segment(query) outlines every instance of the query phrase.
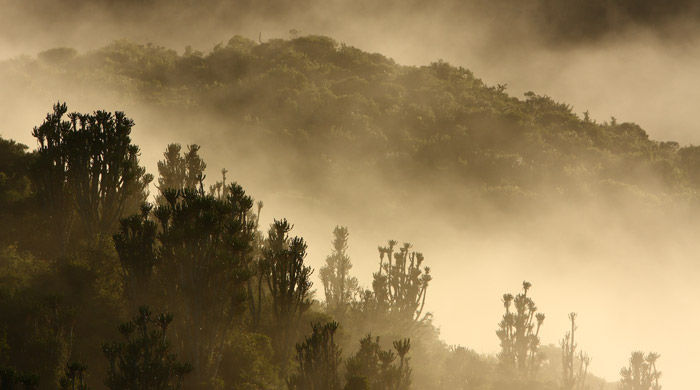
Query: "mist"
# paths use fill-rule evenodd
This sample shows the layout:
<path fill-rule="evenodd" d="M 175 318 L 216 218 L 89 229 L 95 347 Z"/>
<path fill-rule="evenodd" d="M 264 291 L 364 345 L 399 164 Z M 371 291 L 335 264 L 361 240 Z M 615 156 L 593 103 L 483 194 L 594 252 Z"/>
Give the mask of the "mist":
<path fill-rule="evenodd" d="M 578 312 L 578 344 L 592 357 L 591 372 L 613 383 L 633 350 L 660 352 L 664 386 L 684 389 L 694 382 L 694 369 L 700 362 L 689 353 L 700 345 L 686 334 L 698 288 L 697 203 L 671 195 L 641 201 L 624 195 L 614 200 L 551 197 L 516 211 L 474 190 L 470 184 L 436 172 L 434 186 L 413 191 L 388 185 L 383 174 L 366 170 L 361 164 L 344 166 L 340 173 L 312 175 L 281 166 L 280 161 L 305 161 L 304 153 L 279 145 L 261 149 L 258 137 L 241 135 L 262 132 L 265 127 L 233 118 L 214 117 L 195 110 L 185 113 L 144 100 L 136 83 L 125 88 L 129 93 L 78 82 L 59 73 L 22 80 L 3 78 L 8 84 L 0 88 L 0 135 L 36 147 L 31 133 L 56 101 L 66 101 L 71 111 L 90 112 L 99 109 L 123 111 L 136 122 L 131 138 L 141 149 L 140 162 L 154 175 L 167 143 L 198 144 L 207 166 L 207 184 L 217 180 L 222 167 L 255 198 L 264 202 L 260 225 L 269 226 L 275 218 L 286 217 L 309 244 L 308 263 L 318 271 L 331 249 L 332 230 L 337 224 L 349 227 L 349 256 L 361 285 L 370 287 L 379 262 L 376 248 L 390 238 L 409 243 L 425 255 L 434 275 L 426 304 L 446 344 L 460 344 L 493 356 L 500 350 L 495 331 L 502 312 L 501 294 L 516 291 L 523 279 L 533 283 L 532 295 L 546 316 L 541 343 L 557 345 L 567 328 L 567 313 Z M 53 47 L 71 47 L 84 56 L 120 39 L 163 46 L 183 53 L 187 47 L 205 52 L 239 34 L 256 42 L 319 34 L 368 52 L 381 53 L 401 65 L 420 66 L 439 60 L 468 69 L 489 85 L 504 85 L 508 94 L 520 98 L 529 90 L 569 105 L 582 117 L 585 110 L 598 122 L 618 121 L 638 123 L 654 140 L 679 142 L 682 146 L 700 143 L 695 103 L 700 97 L 698 34 L 699 10 L 691 1 L 653 2 L 577 2 L 573 5 L 544 0 L 524 7 L 519 1 L 424 2 L 266 1 L 176 1 L 63 2 L 0 0 L 0 57 L 6 70 Z M 317 300 L 324 294 L 316 272 L 314 279 Z M 554 186 L 539 191 L 556 193 Z"/>
<path fill-rule="evenodd" d="M 611 116 L 638 123 L 657 139 L 667 139 L 685 143 L 698 143 L 696 127 L 691 120 L 698 81 L 693 71 L 698 63 L 697 34 L 700 10 L 691 0 L 670 1 L 660 5 L 652 1 L 597 2 L 579 1 L 563 3 L 543 0 L 526 5 L 512 0 L 455 2 L 449 1 L 376 2 L 314 1 L 295 2 L 273 1 L 256 2 L 213 0 L 191 4 L 187 1 L 131 1 L 91 2 L 76 0 L 59 5 L 41 0 L 18 2 L 4 0 L 1 6 L 0 58 L 28 55 L 56 47 L 73 47 L 80 50 L 95 49 L 118 39 L 129 39 L 143 43 L 150 42 L 179 50 L 189 46 L 205 51 L 237 34 L 255 39 L 286 38 L 292 29 L 299 34 L 322 34 L 371 52 L 379 52 L 407 65 L 421 65 L 440 59 L 470 69 L 490 84 L 504 84 L 515 97 L 532 90 L 570 104 L 580 113 L 588 110 L 595 119 L 608 120 Z"/>

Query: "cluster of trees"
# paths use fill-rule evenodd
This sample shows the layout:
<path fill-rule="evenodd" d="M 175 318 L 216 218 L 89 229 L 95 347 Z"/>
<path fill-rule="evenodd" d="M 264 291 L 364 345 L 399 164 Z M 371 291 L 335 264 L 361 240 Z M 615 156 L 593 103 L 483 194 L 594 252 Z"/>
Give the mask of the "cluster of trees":
<path fill-rule="evenodd" d="M 393 189 L 412 184 L 414 192 L 449 180 L 441 193 L 453 202 L 476 196 L 518 207 L 559 198 L 617 202 L 622 196 L 644 202 L 661 202 L 682 197 L 695 199 L 700 180 L 700 148 L 651 140 L 645 131 L 633 123 L 618 122 L 615 118 L 603 123 L 575 114 L 570 106 L 530 92 L 521 99 L 508 95 L 505 86 L 488 86 L 468 70 L 441 62 L 419 67 L 402 66 L 381 55 L 364 52 L 319 35 L 257 42 L 237 36 L 206 53 L 189 49 L 182 53 L 162 47 L 121 41 L 82 55 L 71 49 L 53 49 L 39 55 L 38 59 L 21 59 L 0 65 L 1 79 L 22 88 L 51 85 L 59 78 L 73 85 L 114 91 L 138 98 L 144 105 L 166 111 L 168 115 L 186 117 L 201 115 L 209 123 L 236 123 L 226 129 L 227 136 L 237 144 L 249 142 L 265 153 L 274 154 L 297 180 L 289 181 L 315 193 L 324 193 L 334 178 L 352 179 L 359 170 L 376 173 Z"/>
<path fill-rule="evenodd" d="M 1 264 L 0 302 L 2 338 L 0 388 L 11 388 L 10 381 L 27 387 L 84 389 L 104 385 L 111 389 L 218 388 L 270 388 L 341 389 L 346 381 L 339 378 L 346 369 L 333 335 L 340 327 L 313 297 L 311 276 L 313 271 L 306 263 L 307 246 L 303 238 L 292 235 L 293 225 L 284 219 L 274 221 L 265 234 L 258 226 L 263 203 L 255 203 L 239 184 L 226 182 L 226 173 L 205 192 L 205 164 L 199 156 L 197 145 L 190 145 L 184 154 L 180 145 L 169 144 L 158 166 L 157 194 L 149 204 L 148 185 L 153 179 L 138 162 L 139 148 L 130 141 L 133 122 L 122 113 L 67 114 L 66 104 L 59 104 L 33 132 L 39 147 L 30 153 L 25 146 L 3 139 L 0 166 Z M 386 389 L 406 389 L 410 381 L 409 340 L 396 341 L 396 354 L 377 349 L 378 365 L 347 370 L 353 383 L 381 384 Z M 355 279 L 349 277 L 350 260 L 343 254 L 346 244 L 338 243 L 326 269 L 325 286 L 340 319 L 355 302 L 347 290 L 360 291 Z M 372 291 L 364 291 L 362 305 L 373 308 L 373 313 L 364 313 L 358 304 L 354 315 L 394 314 L 399 304 Z M 394 282 L 382 288 L 404 296 L 412 294 Z M 347 229 L 336 228 L 337 240 L 347 240 Z M 395 278 L 407 277 L 408 269 L 391 271 Z M 308 338 L 302 339 L 310 322 L 315 323 Z M 133 312 L 139 315 L 124 323 Z"/>
<path fill-rule="evenodd" d="M 591 359 L 577 350 L 575 314 L 570 315 L 571 327 L 558 348 L 539 345 L 544 318 L 528 293 L 532 285 L 525 282 L 519 295 L 503 295 L 504 314 L 496 332 L 502 346 L 497 358 L 482 356 L 462 347 L 446 347 L 424 309 L 431 276 L 422 254 L 393 240 L 379 247 L 379 264 L 370 288 L 364 289 L 350 272 L 353 266 L 347 253 L 349 233 L 346 227 L 335 227 L 331 253 L 319 273 L 326 301 L 314 300 L 311 276 L 314 271 L 306 262 L 307 245 L 303 238 L 292 235 L 293 225 L 285 219 L 275 220 L 265 233 L 259 226 L 262 202 L 256 202 L 235 182 L 227 183 L 226 173 L 205 191 L 205 162 L 200 158 L 198 146 L 168 145 L 158 168 L 157 193 L 149 204 L 148 184 L 154 180 L 139 163 L 139 148 L 130 141 L 132 121 L 122 113 L 67 114 L 66 104 L 59 104 L 33 132 L 39 147 L 32 152 L 13 141 L 0 139 L 0 373 L 0 388 L 51 389 L 55 388 L 164 389 L 172 388 L 405 390 L 411 388 L 456 389 L 585 389 L 589 382 L 601 382 L 587 371 Z M 621 371 L 623 389 L 659 389 L 658 355 L 633 353 L 629 367 Z M 545 358 L 548 350 L 560 353 L 560 358 Z"/>

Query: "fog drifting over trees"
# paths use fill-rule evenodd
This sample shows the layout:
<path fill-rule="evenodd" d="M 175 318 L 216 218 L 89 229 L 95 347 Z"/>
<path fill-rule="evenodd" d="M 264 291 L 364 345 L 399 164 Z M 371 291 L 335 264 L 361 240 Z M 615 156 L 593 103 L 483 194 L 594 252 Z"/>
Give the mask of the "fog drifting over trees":
<path fill-rule="evenodd" d="M 183 155 L 193 143 L 206 166 L 200 186 L 222 189 L 236 181 L 263 209 L 250 204 L 251 219 L 260 218 L 249 239 L 260 244 L 250 259 L 305 258 L 317 302 L 300 311 L 306 316 L 294 335 L 281 335 L 272 328 L 254 327 L 232 337 L 256 353 L 256 366 L 227 376 L 232 383 L 254 371 L 260 386 L 282 386 L 280 371 L 299 382 L 318 374 L 291 369 L 301 365 L 293 345 L 320 345 L 333 352 L 332 328 L 306 326 L 326 315 L 338 321 L 344 371 L 362 344 L 369 359 L 373 338 L 364 340 L 367 308 L 347 311 L 351 322 L 364 324 L 345 334 L 342 312 L 318 309 L 327 298 L 319 272 L 333 253 L 333 228 L 343 226 L 350 232 L 346 252 L 358 290 L 374 288 L 380 260 L 376 249 L 391 238 L 410 242 L 431 269 L 424 310 L 440 333 L 420 336 L 378 329 L 382 351 L 400 352 L 392 343 L 409 336 L 413 386 L 427 382 L 427 345 L 459 344 L 484 355 L 478 358 L 456 348 L 449 356 L 462 373 L 480 366 L 496 367 L 502 341 L 495 333 L 503 316 L 503 292 L 518 294 L 522 280 L 530 280 L 538 309 L 547 315 L 540 334 L 540 351 L 551 354 L 571 325 L 568 313 L 576 311 L 577 343 L 592 359 L 588 371 L 611 382 L 620 380 L 620 368 L 635 363 L 650 368 L 648 351 L 658 352 L 664 387 L 686 388 L 698 363 L 686 354 L 696 342 L 682 337 L 697 288 L 697 243 L 698 133 L 696 119 L 698 9 L 689 1 L 657 2 L 536 2 L 526 7 L 515 1 L 421 2 L 148 1 L 62 2 L 0 0 L 0 136 L 28 145 L 28 152 L 41 146 L 32 133 L 56 101 L 67 102 L 70 112 L 122 111 L 135 122 L 129 136 L 139 148 L 136 188 L 153 175 L 147 199 L 162 206 L 159 163 L 168 144 L 180 143 Z M 120 256 L 108 250 L 117 222 L 71 223 L 76 240 L 23 241 L 42 217 L 66 223 L 60 207 L 27 218 L 13 201 L 41 196 L 35 172 L 23 172 L 31 159 L 9 142 L 3 146 L 20 156 L 3 167 L 6 220 L 19 225 L 3 232 L 4 258 L 29 266 L 10 274 L 23 280 L 9 290 L 30 292 L 43 282 L 42 261 L 62 251 L 75 257 L 56 272 L 62 279 L 52 281 L 57 292 L 98 297 L 77 304 L 97 316 L 115 304 L 116 322 L 134 321 L 140 304 L 151 304 L 153 314 L 172 312 L 171 333 L 178 360 L 194 364 L 200 351 L 178 336 L 197 316 L 184 297 L 175 304 L 122 301 L 108 286 L 127 282 L 116 277 Z M 258 286 L 274 291 L 262 267 L 241 285 L 229 285 L 236 310 L 257 312 L 234 299 L 238 288 L 253 304 Z M 82 231 L 106 230 L 100 245 L 112 269 L 76 263 L 88 259 Z M 284 218 L 295 226 L 286 239 L 302 238 L 293 254 L 265 254 L 279 238 L 267 230 Z M 72 344 L 75 352 L 123 339 L 113 323 L 99 325 L 100 335 Z M 90 365 L 92 387 L 102 385 L 109 359 Z M 134 194 L 119 212 L 122 217 L 141 212 Z M 216 350 L 220 364 L 242 367 L 226 349 Z M 89 270 L 85 287 L 82 291 L 69 276 Z M 538 374 L 558 382 L 558 374 L 543 365 Z M 378 383 L 390 379 L 355 368 L 347 372 L 363 372 Z M 154 281 L 160 293 L 180 296 Z M 199 186 L 196 175 L 181 189 Z M 88 320 L 66 321 L 90 329 Z M 65 233 L 68 229 L 59 224 L 46 227 Z M 196 368 L 184 378 L 201 378 Z"/>

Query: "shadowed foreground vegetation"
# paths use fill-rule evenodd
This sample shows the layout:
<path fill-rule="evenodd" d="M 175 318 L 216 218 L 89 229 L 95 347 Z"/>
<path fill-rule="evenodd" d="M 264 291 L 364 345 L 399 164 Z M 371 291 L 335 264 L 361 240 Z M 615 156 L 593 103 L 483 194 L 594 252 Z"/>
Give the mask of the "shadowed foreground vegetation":
<path fill-rule="evenodd" d="M 124 113 L 67 114 L 67 107 L 59 103 L 32 132 L 39 146 L 33 151 L 10 140 L 0 139 L 0 368 L 0 388 L 220 389 L 571 389 L 604 388 L 605 383 L 589 373 L 590 358 L 580 351 L 576 341 L 576 314 L 570 314 L 571 329 L 547 330 L 545 317 L 532 298 L 530 283 L 524 282 L 519 294 L 503 294 L 503 318 L 492 318 L 502 350 L 495 356 L 481 355 L 463 346 L 445 346 L 424 307 L 432 281 L 428 258 L 408 245 L 391 240 L 378 248 L 379 262 L 370 287 L 362 287 L 351 273 L 352 263 L 347 253 L 350 234 L 345 227 L 335 227 L 327 263 L 319 270 L 325 301 L 318 301 L 310 278 L 315 271 L 306 263 L 307 243 L 294 234 L 292 222 L 280 218 L 267 227 L 258 226 L 263 206 L 223 173 L 220 181 L 204 186 L 206 163 L 199 157 L 199 146 L 168 145 L 158 166 L 157 194 L 147 193 L 153 178 L 139 163 L 140 150 L 129 138 L 133 123 Z M 525 103 L 505 97 L 502 91 L 483 87 L 466 72 L 440 64 L 424 69 L 403 69 L 382 58 L 336 47 L 323 49 L 341 56 L 344 49 L 366 60 L 366 71 L 378 77 L 458 77 L 497 102 L 529 109 L 512 124 L 530 138 L 538 120 L 533 106 L 555 107 L 581 131 L 566 137 L 589 139 L 625 140 L 616 153 L 593 145 L 590 152 L 608 155 L 610 164 L 623 164 L 621 156 L 638 155 L 645 170 L 656 172 L 657 163 L 649 156 L 659 154 L 663 161 L 682 161 L 683 149 L 649 141 L 632 125 L 602 125 L 580 120 L 545 98 L 531 97 Z M 658 355 L 635 352 L 621 374 L 622 389 L 659 389 Z M 560 346 L 540 345 L 540 336 L 544 331 L 565 333 Z M 233 40 L 233 48 L 216 49 L 236 57 L 241 44 L 253 53 L 261 47 Z M 315 48 L 326 40 L 311 39 L 276 44 Z M 189 54 L 172 60 L 211 61 L 212 55 Z M 679 187 L 693 183 L 683 174 L 664 176 L 676 180 Z M 479 171 L 465 168 L 468 177 Z M 279 80 L 295 80 L 289 74 Z M 639 142 L 630 147 L 629 137 Z M 409 157 L 383 155 L 388 159 Z"/>

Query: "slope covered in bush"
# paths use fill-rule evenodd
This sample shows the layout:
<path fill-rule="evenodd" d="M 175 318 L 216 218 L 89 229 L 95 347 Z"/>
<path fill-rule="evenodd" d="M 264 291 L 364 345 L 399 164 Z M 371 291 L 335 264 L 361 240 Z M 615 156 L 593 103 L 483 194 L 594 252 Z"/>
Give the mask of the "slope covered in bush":
<path fill-rule="evenodd" d="M 262 152 L 275 155 L 292 174 L 311 178 L 315 191 L 328 186 L 327 182 L 372 172 L 393 185 L 410 185 L 415 192 L 436 184 L 514 204 L 526 199 L 579 199 L 630 195 L 651 202 L 694 196 L 700 180 L 698 148 L 651 140 L 645 131 L 634 123 L 619 123 L 615 118 L 603 123 L 575 114 L 570 106 L 528 91 L 522 99 L 510 96 L 503 85 L 488 86 L 469 71 L 440 61 L 422 67 L 402 66 L 381 55 L 368 53 L 321 36 L 309 36 L 292 39 L 255 42 L 238 36 L 206 53 L 187 48 L 182 54 L 163 47 L 120 41 L 82 55 L 71 49 L 53 49 L 39 54 L 36 59 L 25 58 L 2 63 L 2 74 L 12 85 L 45 88 L 51 83 L 38 80 L 66 80 L 74 85 L 112 91 L 181 116 L 194 116 L 229 123 L 228 136 L 232 142 L 253 142 Z"/>

